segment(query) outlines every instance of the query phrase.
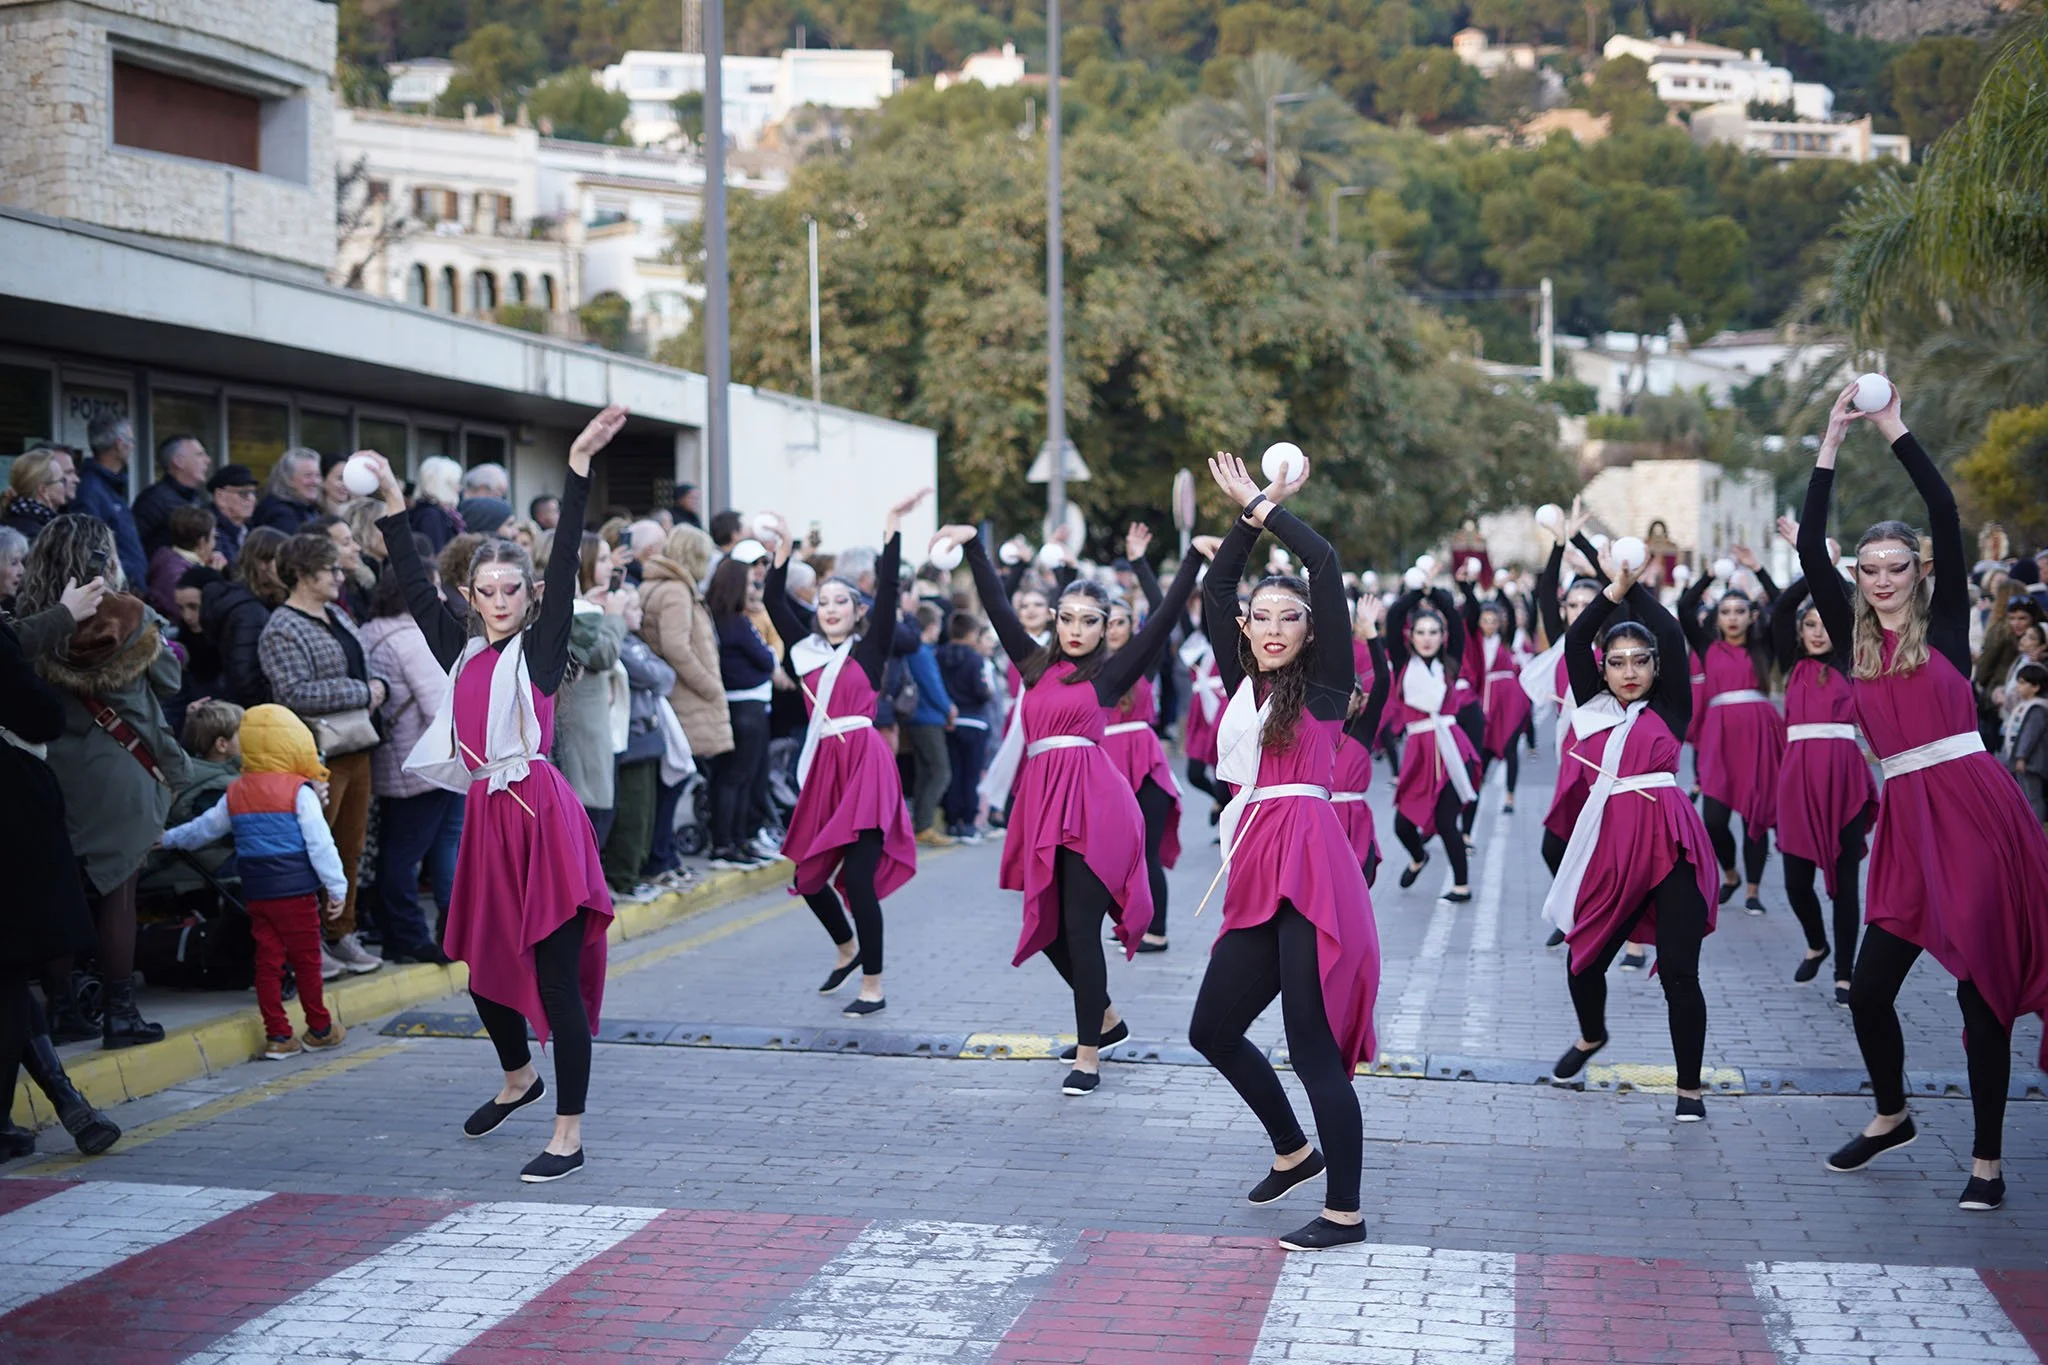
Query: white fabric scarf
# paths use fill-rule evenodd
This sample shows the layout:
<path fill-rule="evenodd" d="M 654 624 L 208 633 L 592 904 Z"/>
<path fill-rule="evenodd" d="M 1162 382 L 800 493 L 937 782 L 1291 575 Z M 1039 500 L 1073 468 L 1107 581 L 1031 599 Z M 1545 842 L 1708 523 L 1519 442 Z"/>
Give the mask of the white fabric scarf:
<path fill-rule="evenodd" d="M 492 665 L 482 770 L 491 792 L 501 792 L 527 776 L 532 762 L 540 761 L 541 729 L 534 704 L 532 681 L 523 655 L 524 633 L 513 636 Z M 469 638 L 456 664 L 450 669 L 447 687 L 430 723 L 406 758 L 404 768 L 435 785 L 451 791 L 466 792 L 474 777 L 457 738 L 455 711 L 456 680 L 468 662 L 489 647 L 484 637 Z"/>
<path fill-rule="evenodd" d="M 1575 922 L 1576 900 L 1599 839 L 1604 809 L 1615 787 L 1625 746 L 1638 717 L 1648 707 L 1647 699 L 1623 706 L 1611 692 L 1604 692 L 1575 710 L 1569 726 L 1581 743 L 1602 731 L 1613 731 L 1603 750 L 1602 766 L 1574 828 L 1540 913 L 1560 930 L 1569 934 Z"/>
<path fill-rule="evenodd" d="M 1264 753 L 1263 735 L 1271 704 L 1270 696 L 1264 704 L 1255 703 L 1253 679 L 1245 678 L 1231 698 L 1219 724 L 1217 778 L 1238 788 L 1218 819 L 1222 856 L 1227 864 L 1233 848 L 1236 831 L 1258 781 Z"/>
<path fill-rule="evenodd" d="M 828 718 L 828 707 L 839 677 L 850 656 L 856 638 L 851 635 L 836 648 L 816 633 L 804 637 L 789 651 L 800 681 L 822 667 L 823 673 L 812 701 L 812 707 L 797 767 L 797 784 L 800 790 L 806 781 Z"/>
<path fill-rule="evenodd" d="M 977 789 L 979 800 L 992 807 L 1000 807 L 1006 803 L 1025 754 L 1026 745 L 1023 728 L 1023 704 L 1028 685 L 1022 683 L 1020 674 L 1020 689 L 1011 706 L 1003 738 Z M 1052 636 L 1048 633 L 1033 637 L 1039 645 L 1045 644 Z"/>
<path fill-rule="evenodd" d="M 1412 709 L 1423 712 L 1431 718 L 1433 735 L 1438 755 L 1450 782 L 1462 802 L 1468 803 L 1476 799 L 1476 792 L 1456 743 L 1450 720 L 1441 713 L 1448 688 L 1441 659 L 1411 658 L 1403 673 L 1401 683 L 1403 702 Z"/>
<path fill-rule="evenodd" d="M 1562 761 L 1568 726 L 1576 705 L 1568 684 L 1561 697 L 1556 690 L 1557 665 L 1563 657 L 1564 642 L 1560 640 L 1524 664 L 1520 673 L 1521 687 L 1533 704 L 1537 721 L 1556 716 L 1558 722 L 1554 739 L 1557 758 Z"/>

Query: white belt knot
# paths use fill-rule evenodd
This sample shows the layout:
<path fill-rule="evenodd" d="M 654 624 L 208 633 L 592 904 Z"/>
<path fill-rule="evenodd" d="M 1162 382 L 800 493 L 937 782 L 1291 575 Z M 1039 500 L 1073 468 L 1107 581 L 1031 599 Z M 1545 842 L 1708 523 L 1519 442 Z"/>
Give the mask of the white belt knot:
<path fill-rule="evenodd" d="M 1676 774 L 1668 771 L 1655 771 L 1647 773 L 1615 778 L 1612 790 L 1616 792 L 1644 792 L 1667 788 L 1675 788 L 1679 785 Z"/>
<path fill-rule="evenodd" d="M 1060 734 L 1046 737 L 1028 742 L 1026 753 L 1027 758 L 1036 757 L 1046 752 L 1057 749 L 1088 748 L 1097 747 L 1095 740 L 1079 735 Z"/>
<path fill-rule="evenodd" d="M 1452 717 L 1439 713 L 1407 724 L 1403 730 L 1406 735 L 1418 735 L 1438 730 L 1448 730 L 1454 723 Z"/>
<path fill-rule="evenodd" d="M 1913 772 L 1987 751 L 1978 732 L 1970 731 L 1951 735 L 1878 760 L 1887 781 Z"/>
<path fill-rule="evenodd" d="M 842 717 L 828 717 L 821 724 L 819 730 L 821 737 L 841 736 L 859 730 L 874 727 L 874 718 L 864 715 L 851 715 Z"/>
<path fill-rule="evenodd" d="M 1340 804 L 1364 802 L 1368 799 L 1368 793 L 1364 791 L 1346 791 L 1331 791 L 1328 795 L 1328 799 L 1334 804 Z"/>

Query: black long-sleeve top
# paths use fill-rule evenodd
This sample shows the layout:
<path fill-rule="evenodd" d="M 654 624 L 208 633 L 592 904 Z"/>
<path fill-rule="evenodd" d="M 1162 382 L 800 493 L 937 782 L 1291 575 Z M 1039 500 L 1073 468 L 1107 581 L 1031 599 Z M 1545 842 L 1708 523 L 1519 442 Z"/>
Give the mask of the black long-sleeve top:
<path fill-rule="evenodd" d="M 1199 557 L 1191 553 L 1183 562 L 1161 605 L 1126 647 L 1109 656 L 1091 681 L 1100 705 L 1113 707 L 1157 663 L 1170 637 L 1176 615 L 1183 609 L 1193 589 Z M 1019 620 L 1003 592 L 1002 582 L 978 536 L 965 544 L 966 557 L 989 621 L 1009 659 L 1020 666 L 1041 648 Z"/>
<path fill-rule="evenodd" d="M 1392 674 L 1385 645 L 1380 637 L 1376 636 L 1367 642 L 1375 672 L 1372 685 L 1363 707 L 1345 723 L 1344 733 L 1368 749 L 1373 745 L 1378 734 L 1386 702 L 1391 693 Z"/>
<path fill-rule="evenodd" d="M 575 538 L 582 533 L 590 483 L 588 477 L 569 470 L 560 502 L 556 548 L 546 568 L 538 617 L 525 629 L 523 650 L 532 685 L 542 695 L 553 695 L 561 685 L 569 662 L 569 641 L 579 562 Z M 469 613 L 458 593 L 444 600 L 434 586 L 417 551 L 409 519 L 404 514 L 381 518 L 376 524 L 383 535 L 407 605 L 442 667 L 454 667 L 471 635 Z"/>
<path fill-rule="evenodd" d="M 1657 644 L 1658 673 L 1648 697 L 1649 707 L 1663 720 L 1674 737 L 1684 737 L 1691 720 L 1692 704 L 1689 674 L 1682 661 L 1687 658 L 1687 644 L 1679 623 L 1641 583 L 1635 584 L 1624 599 L 1635 620 L 1649 629 Z M 1576 705 L 1583 706 L 1607 689 L 1600 666 L 1594 658 L 1594 648 L 1616 605 L 1603 590 L 1568 629 L 1564 655 Z"/>
<path fill-rule="evenodd" d="M 1707 623 L 1698 610 L 1702 597 L 1712 578 L 1702 573 L 1682 593 L 1678 604 L 1677 618 L 1689 649 L 1703 660 L 1711 646 L 1720 636 L 1719 625 Z M 1758 690 L 1769 690 L 1774 653 L 1768 620 L 1760 621 L 1753 619 L 1741 646 L 1750 659 Z M 1764 592 L 1765 601 L 1759 612 L 1773 607 L 1781 593 L 1766 571 L 1760 567 L 1754 571 Z"/>
<path fill-rule="evenodd" d="M 1445 641 L 1437 657 L 1443 664 L 1446 689 L 1450 688 L 1458 677 L 1465 654 L 1465 633 L 1463 621 L 1448 591 L 1441 589 L 1427 590 L 1428 601 L 1445 622 Z M 1425 596 L 1425 589 L 1412 589 L 1398 597 L 1389 607 L 1383 634 L 1393 670 L 1403 670 L 1411 657 L 1407 641 L 1407 619 Z"/>
<path fill-rule="evenodd" d="M 1809 654 L 1801 640 L 1799 624 L 1809 592 L 1807 580 L 1803 574 L 1786 587 L 1774 602 L 1770 625 L 1773 646 L 1780 669 L 1788 675 L 1797 663 L 1810 657 L 1821 658 Z M 1837 636 L 1830 632 L 1831 652 L 1821 660 L 1846 672 L 1850 663 L 1851 643 L 1848 638 Z"/>
<path fill-rule="evenodd" d="M 900 570 L 901 532 L 889 537 L 876 564 L 874 604 L 869 608 L 866 629 L 849 655 L 878 690 L 894 644 Z M 787 561 L 771 566 L 763 586 L 764 603 L 774 626 L 785 645 L 786 660 L 790 649 L 815 630 L 815 614 L 811 608 L 790 596 L 787 590 Z M 791 677 L 799 676 L 793 659 L 788 665 Z"/>
<path fill-rule="evenodd" d="M 1356 680 L 1351 642 L 1348 600 L 1335 550 L 1323 537 L 1282 506 L 1267 511 L 1265 529 L 1272 531 L 1308 574 L 1314 638 L 1305 707 L 1318 720 L 1344 720 Z M 1215 642 L 1218 623 L 1238 621 L 1237 588 L 1261 530 L 1239 519 L 1222 543 L 1204 586 L 1204 623 Z M 1236 650 L 1217 642 L 1213 657 L 1227 696 L 1235 693 L 1244 677 Z"/>
<path fill-rule="evenodd" d="M 1911 432 L 1904 432 L 1892 446 L 1893 452 L 1910 477 L 1926 508 L 1933 553 L 1934 580 L 1927 639 L 1966 678 L 1970 677 L 1968 568 L 1957 506 L 1946 482 Z M 1834 471 L 1817 467 L 1812 472 L 1801 519 L 1797 550 L 1814 603 L 1834 641 L 1853 641 L 1854 620 L 1848 585 L 1843 584 L 1827 552 L 1826 531 Z"/>
<path fill-rule="evenodd" d="M 1564 639 L 1565 627 L 1562 612 L 1561 574 L 1565 546 L 1562 541 L 1557 541 L 1545 566 L 1539 573 L 1536 588 L 1537 603 L 1546 640 L 1554 644 Z M 1593 567 L 1593 576 L 1604 589 L 1609 580 L 1599 566 L 1597 550 L 1582 533 L 1573 537 L 1572 543 Z"/>

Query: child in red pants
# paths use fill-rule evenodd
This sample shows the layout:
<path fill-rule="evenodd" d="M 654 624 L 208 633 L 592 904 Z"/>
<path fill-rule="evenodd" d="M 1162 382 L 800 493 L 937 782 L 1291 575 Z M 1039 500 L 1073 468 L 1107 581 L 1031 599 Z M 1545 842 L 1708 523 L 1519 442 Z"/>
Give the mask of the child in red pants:
<path fill-rule="evenodd" d="M 291 710 L 267 703 L 247 710 L 238 733 L 243 775 L 231 784 L 225 796 L 204 814 L 165 832 L 161 845 L 168 849 L 197 848 L 232 834 L 244 897 L 255 943 L 255 986 L 266 1035 L 265 1058 L 282 1059 L 304 1050 L 338 1047 L 346 1030 L 325 1008 L 321 971 L 320 894 L 325 894 L 328 918 L 338 918 L 346 899 L 346 876 L 314 783 L 327 779 L 311 733 Z M 301 1039 L 295 1039 L 282 1002 L 282 971 L 291 963 L 308 1028 Z"/>

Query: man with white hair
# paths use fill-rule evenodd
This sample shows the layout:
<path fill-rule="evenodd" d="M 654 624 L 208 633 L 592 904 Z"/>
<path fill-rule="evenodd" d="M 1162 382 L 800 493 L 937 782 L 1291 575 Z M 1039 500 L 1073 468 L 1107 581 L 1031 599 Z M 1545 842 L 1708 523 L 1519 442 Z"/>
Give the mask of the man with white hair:
<path fill-rule="evenodd" d="M 471 467 L 462 478 L 462 500 L 487 497 L 511 502 L 509 473 L 502 464 L 488 462 Z"/>
<path fill-rule="evenodd" d="M 641 581 L 642 565 L 647 558 L 661 553 L 669 532 L 653 519 L 640 519 L 629 524 L 621 538 L 621 546 L 630 556 L 626 566 L 629 577 L 636 583 Z"/>

